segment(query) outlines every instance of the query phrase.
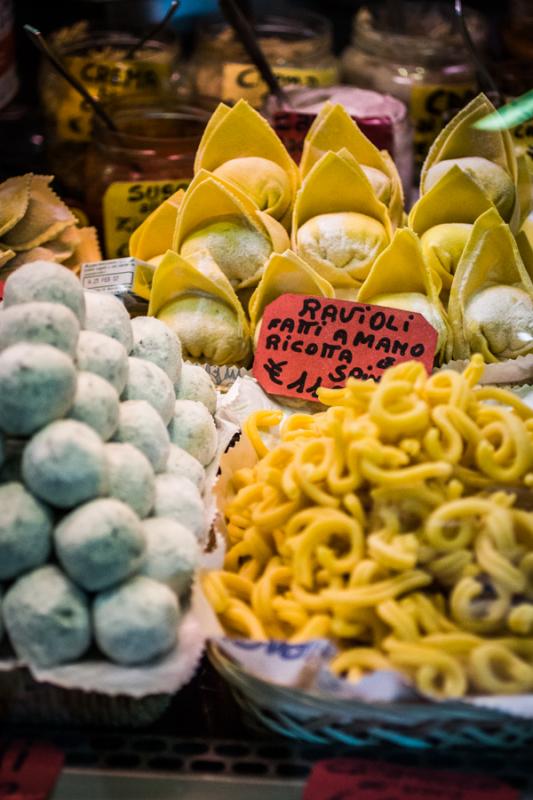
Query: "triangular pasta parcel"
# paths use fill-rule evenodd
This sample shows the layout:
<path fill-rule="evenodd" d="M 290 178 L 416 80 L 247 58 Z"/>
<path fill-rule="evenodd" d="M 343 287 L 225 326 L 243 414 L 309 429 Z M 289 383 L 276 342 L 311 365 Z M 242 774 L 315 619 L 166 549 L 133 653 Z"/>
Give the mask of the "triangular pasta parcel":
<path fill-rule="evenodd" d="M 473 226 L 472 233 L 456 271 L 450 294 L 449 315 L 454 337 L 453 356 L 458 359 L 469 358 L 472 353 L 480 352 L 488 363 L 533 353 L 533 282 L 522 260 L 518 246 L 509 228 L 495 211 L 491 210 L 482 215 Z"/>
<path fill-rule="evenodd" d="M 295 252 L 336 288 L 357 288 L 365 279 L 378 254 L 388 245 L 392 234 L 392 226 L 386 206 L 378 200 L 367 178 L 355 159 L 348 151 L 343 149 L 336 153 L 329 151 L 311 168 L 298 192 L 294 208 L 292 230 L 292 242 Z"/>
<path fill-rule="evenodd" d="M 235 290 L 257 285 L 271 252 L 283 252 L 289 245 L 289 238 L 283 226 L 269 215 L 258 210 L 254 202 L 238 187 L 204 170 L 199 171 L 189 186 L 178 212 L 173 248 L 193 265 L 207 258 L 224 273 Z"/>
<path fill-rule="evenodd" d="M 30 199 L 30 191 L 33 175 L 30 173 L 23 175 L 9 178 L 0 184 L 0 239 L 19 222 L 23 217 L 27 210 Z"/>
<path fill-rule="evenodd" d="M 184 357 L 217 365 L 246 365 L 251 353 L 250 330 L 242 307 L 228 279 L 212 261 L 206 251 L 204 259 L 198 258 L 198 265 L 192 265 L 178 254 L 169 250 L 155 271 L 152 282 L 148 314 L 157 317 L 176 333 L 181 343 Z"/>
<path fill-rule="evenodd" d="M 30 199 L 23 217 L 19 222 L 2 236 L 2 243 L 16 251 L 30 250 L 43 244 L 55 238 L 68 227 L 74 225 L 76 221 L 74 215 L 49 186 L 52 180 L 52 176 L 38 176 L 32 176 L 30 190 Z"/>
<path fill-rule="evenodd" d="M 222 103 L 217 108 L 204 132 L 195 160 L 195 173 L 204 169 L 236 186 L 250 196 L 258 208 L 278 220 L 287 228 L 290 223 L 295 194 L 299 184 L 299 173 L 295 163 L 274 131 L 265 119 L 242 98 L 233 108 Z"/>
<path fill-rule="evenodd" d="M 315 163 L 328 151 L 338 152 L 344 148 L 354 157 L 372 186 L 378 199 L 384 203 L 388 210 L 394 227 L 398 227 L 402 223 L 404 198 L 401 180 L 395 165 L 387 151 L 380 151 L 362 132 L 342 105 L 328 102 L 320 110 L 305 138 L 300 168 L 302 179 L 306 176 Z"/>
<path fill-rule="evenodd" d="M 474 124 L 490 113 L 495 112 L 495 108 L 485 95 L 480 94 L 455 116 L 439 134 L 430 149 L 423 166 L 420 182 L 420 192 L 423 196 L 455 165 L 471 177 L 485 193 L 495 206 L 504 220 L 508 222 L 515 231 L 520 227 L 521 205 L 518 188 L 518 166 L 510 131 L 488 131 L 477 129 Z"/>
<path fill-rule="evenodd" d="M 417 234 L 407 229 L 399 229 L 395 233 L 390 245 L 378 256 L 367 278 L 358 293 L 358 302 L 380 305 L 420 313 L 438 333 L 436 355 L 440 361 L 449 358 L 451 352 L 449 324 L 446 313 L 439 299 L 440 284 L 425 262 Z"/>

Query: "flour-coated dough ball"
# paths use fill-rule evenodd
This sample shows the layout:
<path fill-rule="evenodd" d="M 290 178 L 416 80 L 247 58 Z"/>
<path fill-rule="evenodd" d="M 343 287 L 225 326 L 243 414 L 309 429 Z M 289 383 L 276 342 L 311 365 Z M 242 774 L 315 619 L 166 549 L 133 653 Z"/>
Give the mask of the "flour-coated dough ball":
<path fill-rule="evenodd" d="M 30 342 L 50 345 L 61 350 L 71 357 L 75 356 L 80 327 L 77 317 L 68 307 L 57 303 L 41 302 L 28 302 L 6 308 L 0 311 L 0 351 L 12 345 L 21 342 Z"/>
<path fill-rule="evenodd" d="M 72 271 L 54 262 L 38 260 L 21 266 L 10 275 L 6 281 L 4 289 L 4 309 L 13 305 L 35 301 L 41 301 L 61 304 L 67 306 L 74 313 L 83 328 L 86 313 L 84 292 L 79 280 Z"/>
<path fill-rule="evenodd" d="M 125 348 L 119 341 L 103 334 L 92 331 L 80 331 L 76 356 L 77 365 L 80 370 L 95 373 L 110 383 L 120 396 L 126 384 L 128 375 L 128 356 Z"/>
<path fill-rule="evenodd" d="M 150 361 L 165 371 L 172 383 L 176 384 L 179 380 L 182 366 L 181 344 L 178 337 L 162 322 L 154 317 L 138 316 L 131 321 L 134 342 L 132 353 L 134 357 Z"/>
<path fill-rule="evenodd" d="M 146 400 L 159 413 L 165 425 L 169 423 L 172 416 L 175 402 L 175 394 L 173 385 L 167 374 L 153 362 L 130 356 L 128 379 L 121 398 L 127 400 Z"/>
<path fill-rule="evenodd" d="M 113 498 L 105 498 L 86 503 L 65 516 L 56 528 L 54 534 L 57 557 L 68 575 L 80 586 L 89 591 L 99 591 L 110 587 L 139 571 L 144 557 L 146 542 L 139 518 L 126 504 Z"/>
<path fill-rule="evenodd" d="M 198 542 L 194 534 L 185 526 L 170 518 L 155 517 L 144 520 L 142 524 L 147 543 L 146 557 L 142 569 L 144 575 L 165 583 L 180 597 L 185 596 L 191 588 L 195 573 L 199 563 L 200 551 Z"/>
<path fill-rule="evenodd" d="M 126 309 L 119 299 L 107 292 L 97 292 L 85 291 L 86 316 L 84 328 L 104 334 L 119 341 L 125 348 L 129 355 L 133 346 L 133 337 L 130 318 Z"/>
<path fill-rule="evenodd" d="M 196 458 L 186 451 L 176 445 L 171 444 L 169 454 L 165 468 L 165 472 L 175 474 L 181 476 L 186 477 L 194 483 L 200 491 L 203 489 L 205 478 L 205 472 L 204 468 Z"/>
<path fill-rule="evenodd" d="M 119 412 L 119 424 L 114 436 L 115 441 L 130 443 L 143 452 L 150 462 L 155 472 L 163 471 L 168 458 L 170 443 L 168 432 L 160 416 L 150 404 L 144 400 L 130 400 L 121 402 Z"/>
<path fill-rule="evenodd" d="M 4 624 L 11 642 L 19 658 L 31 664 L 44 668 L 78 660 L 89 647 L 91 636 L 90 614 L 86 597 L 55 565 L 46 565 L 19 578 L 5 594 L 3 605 Z"/>
<path fill-rule="evenodd" d="M 117 429 L 119 413 L 119 398 L 117 392 L 110 383 L 94 373 L 82 371 L 78 373 L 76 391 L 73 405 L 68 413 L 68 417 L 89 425 L 106 442 Z"/>
<path fill-rule="evenodd" d="M 179 603 L 173 591 L 164 584 L 144 576 L 137 576 L 117 587 L 98 595 L 94 601 L 93 616 L 95 636 L 98 646 L 107 657 L 120 664 L 131 665 L 149 662 L 166 654 L 176 645 L 180 615 Z"/>
<path fill-rule="evenodd" d="M 104 495 L 108 489 L 107 470 L 103 442 L 93 429 L 83 423 L 73 420 L 59 420 L 47 426 L 32 438 L 24 450 L 22 465 L 24 482 L 35 495 L 52 505 L 61 508 L 72 508 L 90 499 Z"/>
<path fill-rule="evenodd" d="M 72 360 L 64 352 L 45 344 L 18 343 L 0 353 L 0 429 L 9 434 L 22 437 L 30 435 L 48 423 L 65 415 L 71 406 L 74 398 L 76 383 L 76 371 Z"/>
<path fill-rule="evenodd" d="M 217 432 L 215 424 L 211 415 L 207 409 L 202 403 L 191 400 L 177 400 L 174 407 L 173 416 L 168 427 L 171 442 L 177 445 L 191 454 L 204 466 L 210 463 L 216 454 L 217 446 Z"/>
<path fill-rule="evenodd" d="M 181 400 L 186 399 L 201 402 L 213 416 L 216 410 L 217 398 L 216 389 L 214 383 L 208 373 L 202 366 L 185 362 L 182 367 L 181 377 L 179 381 L 176 385 L 176 399 Z"/>
<path fill-rule="evenodd" d="M 206 535 L 206 511 L 199 490 L 188 478 L 168 473 L 164 473 L 156 476 L 155 487 L 154 516 L 174 519 L 193 533 L 199 541 L 203 541 Z"/>
<path fill-rule="evenodd" d="M 0 581 L 12 579 L 22 573 L 35 568 L 46 562 L 51 548 L 52 515 L 47 507 L 29 493 L 22 483 L 16 482 L 0 484 Z"/>
<path fill-rule="evenodd" d="M 155 478 L 152 466 L 146 457 L 139 449 L 128 443 L 108 443 L 105 447 L 109 485 L 108 491 L 109 495 L 129 505 L 140 518 L 146 517 L 150 512 L 153 506 L 155 497 Z"/>

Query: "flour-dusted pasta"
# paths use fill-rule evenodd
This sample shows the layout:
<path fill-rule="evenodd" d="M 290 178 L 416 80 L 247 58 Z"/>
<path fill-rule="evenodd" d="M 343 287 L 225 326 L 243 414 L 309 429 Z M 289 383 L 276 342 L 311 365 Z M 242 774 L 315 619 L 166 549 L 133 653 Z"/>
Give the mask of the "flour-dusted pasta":
<path fill-rule="evenodd" d="M 469 692 L 514 693 L 533 691 L 533 513 L 520 508 L 518 498 L 533 486 L 533 412 L 512 394 L 502 389 L 476 385 L 484 369 L 481 357 L 475 356 L 462 374 L 444 370 L 429 377 L 421 364 L 407 363 L 388 370 L 379 385 L 350 380 L 343 389 L 320 389 L 320 401 L 329 408 L 314 415 L 294 414 L 283 422 L 281 412 L 256 411 L 243 427 L 258 456 L 257 464 L 235 472 L 224 510 L 227 526 L 228 547 L 223 570 L 205 575 L 205 590 L 227 633 L 257 639 L 279 638 L 294 642 L 329 636 L 340 648 L 330 667 L 336 674 L 355 680 L 376 669 L 404 670 L 421 692 L 434 697 L 461 697 Z M 269 450 L 262 437 L 263 431 L 280 426 L 277 444 Z"/>

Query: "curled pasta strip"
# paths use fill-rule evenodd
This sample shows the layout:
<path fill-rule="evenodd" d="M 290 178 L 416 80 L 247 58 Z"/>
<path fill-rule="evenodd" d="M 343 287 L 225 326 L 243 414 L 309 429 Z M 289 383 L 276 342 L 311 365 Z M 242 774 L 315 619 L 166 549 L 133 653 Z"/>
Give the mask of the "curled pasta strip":
<path fill-rule="evenodd" d="M 525 585 L 524 594 L 529 600 L 533 600 L 533 553 L 528 553 L 522 557 L 519 566 L 520 570 L 524 577 L 525 581 Z"/>
<path fill-rule="evenodd" d="M 295 581 L 306 588 L 311 588 L 314 583 L 314 563 L 318 562 L 322 566 L 330 573 L 338 575 L 349 574 L 357 562 L 361 559 L 363 552 L 363 535 L 361 527 L 356 520 L 351 519 L 346 515 L 340 512 L 330 515 L 329 519 L 320 520 L 308 525 L 304 531 L 298 538 L 294 551 L 293 566 Z M 335 540 L 342 540 L 344 544 L 343 553 L 336 553 L 334 547 Z"/>
<path fill-rule="evenodd" d="M 438 372 L 428 378 L 423 393 L 425 399 L 432 406 L 455 406 L 464 410 L 469 400 L 470 391 L 470 387 L 461 374 L 449 370 Z"/>
<path fill-rule="evenodd" d="M 463 372 L 463 380 L 471 387 L 477 384 L 481 379 L 485 370 L 485 363 L 481 354 L 477 353 L 472 356 L 472 357 L 469 363 Z"/>
<path fill-rule="evenodd" d="M 482 692 L 489 692 L 497 695 L 502 694 L 517 694 L 527 692 L 533 689 L 533 668 L 516 655 L 504 644 L 496 642 L 486 642 L 473 649 L 470 654 L 469 661 L 469 672 L 475 688 Z"/>
<path fill-rule="evenodd" d="M 392 532 L 384 530 L 370 534 L 367 539 L 368 550 L 371 557 L 379 564 L 383 566 L 397 571 L 413 569 L 417 563 L 418 549 L 418 538 L 413 534 L 402 534 L 396 535 Z"/>
<path fill-rule="evenodd" d="M 513 608 L 509 613 L 507 620 L 507 626 L 511 632 L 520 635 L 527 635 L 533 633 L 533 605 L 530 603 L 521 603 Z"/>
<path fill-rule="evenodd" d="M 246 435 L 254 448 L 258 457 L 265 456 L 269 449 L 264 443 L 259 432 L 262 430 L 278 426 L 283 418 L 283 414 L 281 411 L 267 410 L 262 409 L 252 413 L 243 424 L 243 431 Z"/>
<path fill-rule="evenodd" d="M 389 470 L 381 468 L 371 461 L 365 458 L 361 460 L 361 471 L 365 478 L 371 482 L 387 486 L 407 486 L 411 484 L 439 477 L 445 478 L 450 476 L 452 469 L 451 465 L 445 462 L 436 462 L 405 467 L 404 469 Z"/>
<path fill-rule="evenodd" d="M 510 594 L 497 585 L 495 585 L 488 597 L 484 597 L 485 589 L 478 579 L 470 577 L 464 577 L 455 585 L 450 598 L 450 605 L 452 616 L 456 623 L 463 628 L 474 633 L 494 633 L 501 630 L 507 616 L 510 606 Z"/>
<path fill-rule="evenodd" d="M 388 599 L 394 598 L 406 592 L 428 585 L 431 581 L 430 575 L 419 570 L 413 570 L 398 575 L 386 580 L 360 587 L 353 587 L 343 590 L 324 590 L 321 595 L 331 603 L 337 605 L 345 604 L 354 608 L 361 608 L 374 606 Z"/>
<path fill-rule="evenodd" d="M 384 438 L 392 439 L 416 434 L 428 427 L 429 416 L 429 410 L 424 400 L 413 393 L 411 384 L 407 381 L 391 381 L 380 383 L 371 399 L 369 406 L 370 419 L 379 426 Z"/>
<path fill-rule="evenodd" d="M 419 690 L 426 695 L 438 698 L 447 698 L 462 697 L 466 693 L 467 683 L 464 670 L 457 658 L 436 648 L 423 644 L 405 643 L 390 638 L 384 641 L 384 646 L 393 665 L 402 668 L 406 668 L 413 673 L 415 682 Z"/>
<path fill-rule="evenodd" d="M 365 672 L 377 670 L 391 670 L 391 663 L 380 651 L 374 648 L 369 648 L 360 647 L 350 649 L 336 656 L 330 663 L 330 668 L 335 675 L 345 675 L 349 673 L 351 681 L 361 677 Z"/>
<path fill-rule="evenodd" d="M 526 586 L 526 578 L 519 568 L 515 567 L 494 545 L 491 537 L 487 534 L 479 534 L 476 540 L 475 549 L 477 560 L 481 568 L 493 578 L 493 580 L 510 593 L 517 592 L 522 592 Z"/>
<path fill-rule="evenodd" d="M 493 386 L 480 386 L 475 388 L 474 393 L 477 400 L 485 401 L 490 400 L 502 405 L 512 407 L 515 413 L 523 420 L 528 420 L 533 419 L 533 411 L 515 395 L 511 392 L 499 387 Z"/>
<path fill-rule="evenodd" d="M 353 587 L 370 584 L 376 580 L 384 572 L 378 563 L 371 559 L 363 559 L 357 563 L 353 569 L 349 579 L 349 586 Z"/>
<path fill-rule="evenodd" d="M 463 440 L 461 435 L 453 423 L 449 416 L 449 410 L 447 406 L 438 406 L 432 410 L 431 416 L 434 426 L 428 429 L 423 438 L 424 447 L 430 458 L 435 461 L 444 461 L 454 464 L 459 462 L 463 453 Z"/>
<path fill-rule="evenodd" d="M 451 632 L 430 634 L 424 638 L 424 643 L 440 650 L 454 656 L 459 656 L 463 657 L 469 654 L 473 648 L 479 645 L 483 640 L 479 637 L 469 633 L 458 630 Z"/>
<path fill-rule="evenodd" d="M 237 599 L 231 597 L 227 606 L 221 615 L 224 623 L 239 634 L 255 640 L 267 640 L 268 637 L 260 621 L 247 604 Z"/>
<path fill-rule="evenodd" d="M 400 602 L 403 607 L 408 604 L 417 620 L 421 632 L 425 635 L 456 631 L 458 627 L 450 622 L 430 598 L 419 592 L 416 592 Z"/>
<path fill-rule="evenodd" d="M 388 600 L 376 606 L 376 610 L 381 619 L 391 628 L 395 637 L 400 640 L 405 641 L 417 641 L 420 637 L 420 632 L 413 614 L 395 600 Z"/>
<path fill-rule="evenodd" d="M 289 567 L 282 565 L 281 561 L 278 557 L 274 557 L 267 566 L 263 574 L 253 587 L 251 595 L 251 605 L 254 612 L 263 623 L 272 623 L 277 621 L 273 606 L 273 600 L 280 588 L 287 589 L 290 585 L 292 575 L 292 571 Z"/>
<path fill-rule="evenodd" d="M 302 628 L 307 623 L 309 616 L 307 611 L 287 593 L 283 596 L 278 596 L 273 598 L 272 603 L 274 609 L 277 617 L 281 622 L 286 624 L 295 630 Z"/>
<path fill-rule="evenodd" d="M 450 588 L 460 580 L 464 576 L 465 570 L 469 565 L 473 563 L 473 555 L 471 551 L 466 549 L 454 550 L 442 556 L 432 559 L 425 564 L 425 568 L 444 586 Z"/>
<path fill-rule="evenodd" d="M 296 633 L 292 635 L 289 641 L 292 643 L 300 643 L 319 638 L 327 638 L 330 632 L 331 620 L 329 616 L 324 614 L 318 614 L 307 621 Z"/>
<path fill-rule="evenodd" d="M 424 530 L 425 535 L 430 544 L 437 550 L 444 551 L 450 551 L 464 549 L 471 544 L 479 528 L 477 517 L 483 518 L 492 513 L 498 513 L 498 507 L 489 500 L 468 497 L 458 499 L 445 504 L 436 510 L 428 517 Z M 505 524 L 508 519 L 504 519 Z"/>
<path fill-rule="evenodd" d="M 533 466 L 533 447 L 526 433 L 523 422 L 508 410 L 492 406 L 488 406 L 481 410 L 478 416 L 478 423 L 488 422 L 482 428 L 484 436 L 479 442 L 476 449 L 476 462 L 479 469 L 494 480 L 506 483 L 518 482 Z M 494 440 L 499 441 L 499 446 L 495 446 Z"/>

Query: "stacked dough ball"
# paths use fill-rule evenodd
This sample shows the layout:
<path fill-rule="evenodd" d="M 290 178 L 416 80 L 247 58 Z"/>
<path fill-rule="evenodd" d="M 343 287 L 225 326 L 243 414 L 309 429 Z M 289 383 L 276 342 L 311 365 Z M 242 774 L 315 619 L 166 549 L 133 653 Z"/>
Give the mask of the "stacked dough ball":
<path fill-rule="evenodd" d="M 95 642 L 105 657 L 122 664 L 139 664 L 158 658 L 176 646 L 182 605 L 187 598 L 207 530 L 203 498 L 204 468 L 214 457 L 218 439 L 213 418 L 217 393 L 203 368 L 182 363 L 180 343 L 164 324 L 147 316 L 131 320 L 121 303 L 113 295 L 83 292 L 78 280 L 69 270 L 51 262 L 36 262 L 21 267 L 6 281 L 0 324 L 0 640 L 4 630 L 20 659 L 44 668 L 80 659 Z"/>

